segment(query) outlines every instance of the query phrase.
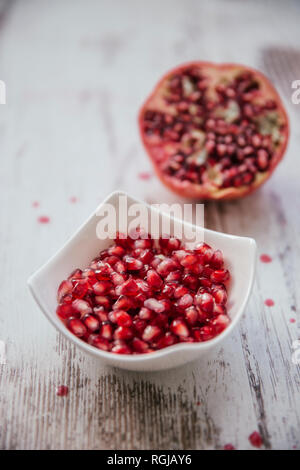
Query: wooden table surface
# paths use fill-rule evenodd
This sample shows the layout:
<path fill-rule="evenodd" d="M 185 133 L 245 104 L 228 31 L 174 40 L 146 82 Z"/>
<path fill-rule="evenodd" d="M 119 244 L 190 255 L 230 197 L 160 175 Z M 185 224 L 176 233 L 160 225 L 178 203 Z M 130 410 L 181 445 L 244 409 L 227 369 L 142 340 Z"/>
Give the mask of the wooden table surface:
<path fill-rule="evenodd" d="M 300 1 L 276 2 L 221 0 L 202 2 L 192 0 L 114 1 L 21 0 L 0 2 L 0 77 L 7 85 L 7 104 L 0 106 L 0 196 L 1 200 L 0 227 L 1 292 L 0 301 L 0 338 L 6 345 L 6 364 L 0 365 L 0 449 L 222 449 L 228 442 L 240 449 L 253 448 L 247 438 L 254 431 L 260 431 L 264 444 L 262 448 L 285 449 L 300 448 L 300 368 L 292 362 L 293 341 L 299 338 L 300 254 L 299 181 L 300 107 L 291 103 L 291 82 L 300 78 Z M 149 202 L 172 202 L 177 200 L 153 177 L 143 181 L 138 174 L 152 170 L 139 139 L 136 122 L 138 108 L 161 74 L 176 64 L 193 59 L 242 62 L 259 68 L 271 78 L 282 94 L 291 120 L 291 141 L 286 157 L 274 175 L 261 190 L 241 201 L 205 204 L 206 227 L 224 232 L 255 237 L 260 255 L 265 253 L 273 259 L 271 263 L 258 262 L 255 286 L 242 320 L 234 332 L 213 355 L 183 367 L 159 373 L 134 373 L 108 368 L 77 350 L 54 330 L 30 297 L 26 284 L 28 276 L 51 256 L 110 191 L 122 189 Z M 69 396 L 56 397 L 56 387 L 62 384 L 69 386 Z M 274 307 L 265 306 L 265 299 L 273 299 Z M 40 216 L 49 217 L 48 223 L 38 223 Z"/>

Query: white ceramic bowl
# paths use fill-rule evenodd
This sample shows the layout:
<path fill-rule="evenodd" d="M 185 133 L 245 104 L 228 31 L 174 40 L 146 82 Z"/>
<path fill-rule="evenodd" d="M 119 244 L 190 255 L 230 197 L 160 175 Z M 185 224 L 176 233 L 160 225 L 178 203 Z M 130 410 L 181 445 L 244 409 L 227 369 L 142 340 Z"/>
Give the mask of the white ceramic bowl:
<path fill-rule="evenodd" d="M 227 329 L 218 336 L 209 341 L 201 343 L 181 343 L 149 354 L 131 355 L 120 355 L 103 351 L 91 346 L 79 339 L 70 332 L 56 315 L 57 300 L 56 299 L 57 289 L 61 281 L 66 278 L 76 267 L 85 268 L 96 255 L 111 244 L 111 240 L 99 240 L 96 235 L 96 227 L 100 219 L 96 214 L 102 204 L 108 203 L 113 204 L 118 214 L 120 194 L 127 197 L 128 205 L 141 202 L 121 192 L 114 192 L 106 198 L 103 202 L 89 218 L 54 256 L 31 276 L 28 281 L 29 288 L 35 300 L 43 312 L 53 325 L 66 337 L 83 351 L 96 357 L 104 363 L 125 369 L 147 371 L 161 370 L 178 366 L 193 360 L 216 347 L 230 334 L 238 322 L 244 310 L 253 284 L 256 261 L 256 242 L 250 238 L 233 236 L 204 229 L 204 240 L 213 247 L 222 250 L 227 265 L 231 273 L 231 279 L 228 304 L 231 322 Z M 183 221 L 177 220 L 170 223 L 187 224 Z M 170 217 L 163 213 L 161 217 Z M 149 211 L 154 210 L 148 206 Z M 203 230 L 201 227 L 196 230 Z"/>

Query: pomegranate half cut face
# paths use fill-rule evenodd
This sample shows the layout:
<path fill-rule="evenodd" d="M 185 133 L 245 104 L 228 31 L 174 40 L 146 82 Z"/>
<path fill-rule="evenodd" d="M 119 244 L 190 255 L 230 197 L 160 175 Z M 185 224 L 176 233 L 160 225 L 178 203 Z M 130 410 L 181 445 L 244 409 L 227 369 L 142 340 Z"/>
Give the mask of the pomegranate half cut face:
<path fill-rule="evenodd" d="M 253 191 L 265 182 L 282 158 L 287 145 L 289 130 L 288 118 L 278 94 L 267 78 L 256 70 L 238 64 L 216 64 L 204 62 L 196 62 L 180 66 L 167 73 L 159 82 L 150 96 L 142 107 L 139 116 L 139 126 L 143 142 L 159 177 L 164 184 L 181 196 L 202 199 L 228 199 L 239 198 Z"/>

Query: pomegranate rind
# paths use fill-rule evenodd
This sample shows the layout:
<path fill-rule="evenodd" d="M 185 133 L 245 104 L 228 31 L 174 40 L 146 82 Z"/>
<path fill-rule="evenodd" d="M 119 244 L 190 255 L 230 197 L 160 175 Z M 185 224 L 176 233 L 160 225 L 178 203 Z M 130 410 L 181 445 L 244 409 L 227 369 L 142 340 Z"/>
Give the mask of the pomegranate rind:
<path fill-rule="evenodd" d="M 268 180 L 283 157 L 287 148 L 290 132 L 289 118 L 279 95 L 275 88 L 266 76 L 261 72 L 251 67 L 233 63 L 216 63 L 201 61 L 185 63 L 170 70 L 161 78 L 142 106 L 138 116 L 138 122 L 140 135 L 146 151 L 150 158 L 156 174 L 162 183 L 175 193 L 183 197 L 199 200 L 220 200 L 235 199 L 243 197 L 251 193 L 257 189 Z M 238 187 L 231 186 L 224 188 L 215 186 L 206 182 L 203 184 L 196 184 L 186 180 L 182 181 L 173 176 L 170 176 L 163 172 L 157 160 L 156 153 L 157 149 L 148 143 L 147 138 L 143 129 L 143 117 L 146 110 L 149 109 L 163 111 L 165 106 L 160 94 L 170 76 L 180 73 L 190 67 L 198 67 L 204 70 L 212 80 L 217 79 L 225 73 L 227 78 L 234 77 L 243 72 L 251 72 L 260 85 L 260 94 L 265 100 L 270 99 L 275 100 L 277 107 L 277 111 L 283 128 L 281 132 L 281 142 L 278 148 L 272 154 L 269 168 L 264 172 L 257 172 L 254 181 L 249 185 L 245 185 Z"/>

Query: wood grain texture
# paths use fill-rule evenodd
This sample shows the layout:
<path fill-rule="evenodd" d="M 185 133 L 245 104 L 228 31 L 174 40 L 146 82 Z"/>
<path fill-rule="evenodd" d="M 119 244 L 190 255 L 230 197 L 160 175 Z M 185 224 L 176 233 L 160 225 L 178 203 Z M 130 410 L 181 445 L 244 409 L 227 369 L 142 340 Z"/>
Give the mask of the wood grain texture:
<path fill-rule="evenodd" d="M 262 434 L 265 449 L 291 449 L 300 447 L 300 369 L 292 361 L 292 342 L 299 337 L 300 254 L 299 183 L 300 107 L 291 103 L 291 81 L 300 78 L 299 2 L 215 0 L 208 2 L 170 0 L 146 2 L 136 0 L 74 1 L 0 1 L 0 77 L 7 85 L 7 104 L 0 107 L 0 228 L 1 291 L 0 302 L 0 337 L 7 345 L 7 363 L 0 366 L 0 449 L 219 449 L 229 442 L 239 449 L 252 448 L 247 437 L 256 429 Z M 56 333 L 32 301 L 26 287 L 27 277 L 52 254 L 111 190 L 122 189 L 150 202 L 171 202 L 176 200 L 154 177 L 146 182 L 137 178 L 138 172 L 152 171 L 137 134 L 136 117 L 138 108 L 160 75 L 175 64 L 194 59 L 243 62 L 261 69 L 272 78 L 284 98 L 292 123 L 291 141 L 286 157 L 273 177 L 260 191 L 240 201 L 205 205 L 206 227 L 234 234 L 252 236 L 258 241 L 259 253 L 268 253 L 274 260 L 269 264 L 258 263 L 255 287 L 240 325 L 215 354 L 187 366 L 161 373 L 133 373 L 106 368 L 93 359 L 84 355 Z M 67 384 L 70 390 L 68 397 L 56 397 L 55 388 L 62 384 Z M 50 216 L 50 224 L 37 224 L 37 216 Z M 264 305 L 265 298 L 272 298 L 276 304 L 271 308 Z M 69 203 L 72 196 L 78 198 L 76 203 Z M 39 207 L 31 206 L 34 201 L 39 201 Z"/>

